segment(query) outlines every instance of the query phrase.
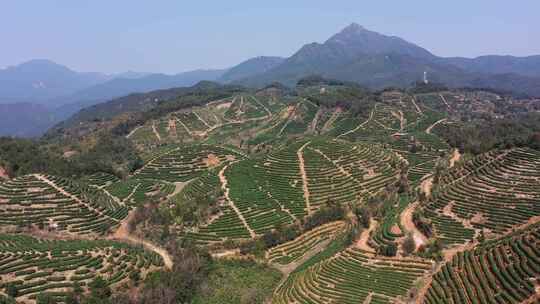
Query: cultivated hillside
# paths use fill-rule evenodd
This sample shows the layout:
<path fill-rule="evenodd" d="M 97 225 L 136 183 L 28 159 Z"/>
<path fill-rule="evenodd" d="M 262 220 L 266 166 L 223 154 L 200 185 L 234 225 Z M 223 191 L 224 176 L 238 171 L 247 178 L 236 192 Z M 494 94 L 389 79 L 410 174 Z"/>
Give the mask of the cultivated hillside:
<path fill-rule="evenodd" d="M 540 212 L 540 133 L 539 100 L 519 99 L 483 90 L 450 90 L 439 86 L 420 84 L 409 90 L 391 88 L 375 92 L 354 84 L 314 76 L 303 79 L 292 90 L 276 84 L 257 90 L 204 82 L 190 88 L 163 90 L 127 96 L 97 106 L 58 127 L 40 142 L 0 140 L 0 166 L 10 177 L 0 183 L 0 292 L 23 303 L 41 303 L 43 297 L 66 303 L 73 298 L 104 303 L 127 297 L 143 303 L 193 302 L 198 303 L 432 303 L 520 302 L 533 303 L 538 300 L 540 257 L 537 249 Z"/>

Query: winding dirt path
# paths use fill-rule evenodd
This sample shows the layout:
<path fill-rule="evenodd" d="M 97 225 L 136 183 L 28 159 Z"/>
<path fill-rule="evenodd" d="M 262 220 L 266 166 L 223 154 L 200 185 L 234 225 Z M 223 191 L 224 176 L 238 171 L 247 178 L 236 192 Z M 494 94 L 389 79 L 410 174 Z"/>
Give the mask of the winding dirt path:
<path fill-rule="evenodd" d="M 437 121 L 428 127 L 425 132 L 428 134 L 431 134 L 432 129 L 437 125 L 447 120 L 447 118 L 442 118 L 444 119 L 441 119 Z"/>
<path fill-rule="evenodd" d="M 219 175 L 218 174 L 221 183 L 221 187 L 224 192 L 224 195 L 226 200 L 229 204 L 229 205 L 235 212 L 245 227 L 248 231 L 251 237 L 252 238 L 253 238 L 257 235 L 255 233 L 248 224 L 246 220 L 241 212 L 230 197 L 230 190 L 227 186 L 228 182 L 226 176 L 225 177 L 225 172 L 228 167 L 235 163 L 231 163 L 231 164 L 225 166 L 220 170 Z"/>
<path fill-rule="evenodd" d="M 299 167 L 300 173 L 302 180 L 303 194 L 305 201 L 308 215 L 309 214 L 311 213 L 310 195 L 308 187 L 308 179 L 307 174 L 305 168 L 305 162 L 303 156 L 303 151 L 306 146 L 310 144 L 310 142 L 306 142 L 303 146 L 299 148 L 297 152 L 297 156 L 299 161 Z"/>
<path fill-rule="evenodd" d="M 374 253 L 377 252 L 371 247 L 370 247 L 368 243 L 371 232 L 375 230 L 379 223 L 372 218 L 370 220 L 370 224 L 368 229 L 364 229 L 360 235 L 359 239 L 356 243 L 356 247 L 362 250 Z"/>
<path fill-rule="evenodd" d="M 130 221 L 132 220 L 135 213 L 131 211 L 127 218 L 124 220 L 114 234 L 110 235 L 107 239 L 112 240 L 124 241 L 132 244 L 141 245 L 146 248 L 156 253 L 162 257 L 164 264 L 167 269 L 171 270 L 173 266 L 173 260 L 169 253 L 164 249 L 160 247 L 155 245 L 150 242 L 132 235 L 129 232 L 128 226 Z"/>
<path fill-rule="evenodd" d="M 415 209 L 419 203 L 415 202 L 410 205 L 401 213 L 400 217 L 400 221 L 402 226 L 406 232 L 411 233 L 415 242 L 416 249 L 422 245 L 427 244 L 428 240 L 418 229 L 415 225 L 413 221 L 413 213 Z"/>
<path fill-rule="evenodd" d="M 416 249 L 420 246 L 428 243 L 428 239 L 423 233 L 419 231 L 413 221 L 413 214 L 415 209 L 419 204 L 418 200 L 408 206 L 400 215 L 400 222 L 405 231 L 412 234 L 414 241 L 415 241 Z M 420 189 L 427 197 L 431 197 L 431 190 L 433 183 L 433 177 L 429 177 L 424 180 L 420 185 Z"/>

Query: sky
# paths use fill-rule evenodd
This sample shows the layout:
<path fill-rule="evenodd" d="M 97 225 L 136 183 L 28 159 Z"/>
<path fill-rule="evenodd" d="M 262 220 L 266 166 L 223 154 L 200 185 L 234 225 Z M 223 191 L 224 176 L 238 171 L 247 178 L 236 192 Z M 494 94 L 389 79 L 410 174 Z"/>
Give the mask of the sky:
<path fill-rule="evenodd" d="M 393 0 L 364 1 L 358 0 L 329 1 L 309 0 L 238 1 L 127 0 L 0 0 L 0 67 L 15 65 L 31 59 L 49 59 L 78 71 L 116 73 L 128 71 L 174 73 L 196 69 L 227 68 L 254 56 L 290 56 L 304 44 L 324 41 L 350 23 L 355 22 L 369 29 L 383 34 L 398 36 L 423 47 L 440 56 L 457 56 L 472 57 L 490 54 L 522 56 L 540 54 L 540 0 L 509 1 L 505 0 L 462 0 L 444 1 L 422 0 L 399 1 Z"/>

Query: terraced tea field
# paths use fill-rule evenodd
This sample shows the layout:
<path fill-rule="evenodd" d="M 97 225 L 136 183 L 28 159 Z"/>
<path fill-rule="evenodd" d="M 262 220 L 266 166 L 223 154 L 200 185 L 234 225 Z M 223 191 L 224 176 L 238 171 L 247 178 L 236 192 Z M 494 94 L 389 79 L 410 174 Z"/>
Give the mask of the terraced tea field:
<path fill-rule="evenodd" d="M 337 222 L 332 222 L 318 227 L 305 233 L 291 241 L 272 248 L 267 253 L 267 258 L 269 262 L 285 266 L 298 261 L 305 257 L 307 253 L 322 245 L 327 245 L 328 242 L 334 238 L 340 233 L 344 231 L 346 224 L 341 221 Z"/>
<path fill-rule="evenodd" d="M 45 292 L 53 296 L 60 301 L 64 300 L 67 292 L 72 291 L 76 285 L 85 289 L 89 282 L 98 276 L 102 277 L 111 286 L 116 286 L 125 282 L 143 279 L 148 271 L 161 267 L 163 263 L 160 256 L 137 247 L 133 247 L 122 243 L 101 240 L 97 241 L 78 240 L 70 241 L 49 240 L 47 241 L 21 235 L 0 234 L 0 289 L 4 289 L 9 284 L 15 286 L 18 301 L 26 301 L 34 299 L 36 295 Z"/>
<path fill-rule="evenodd" d="M 164 143 L 193 142 L 205 140 L 211 137 L 215 138 L 230 132 L 230 128 L 241 130 L 253 127 L 252 123 L 263 122 L 272 119 L 274 115 L 279 113 L 285 107 L 283 102 L 272 98 L 249 95 L 238 95 L 230 98 L 214 101 L 203 106 L 191 108 L 172 113 L 158 120 L 152 121 L 138 128 L 127 137 L 140 147 L 152 148 L 159 144 Z"/>
<path fill-rule="evenodd" d="M 384 102 L 375 104 L 368 118 L 349 129 L 342 129 L 341 133 L 337 134 L 337 138 L 353 141 L 376 143 L 384 143 L 407 160 L 409 164 L 409 179 L 415 184 L 419 184 L 421 179 L 431 174 L 437 162 L 443 154 L 449 151 L 448 145 L 439 137 L 432 133 L 433 126 L 444 119 L 444 114 L 433 110 L 421 102 L 417 102 L 410 96 L 401 94 L 391 95 L 385 97 Z"/>
<path fill-rule="evenodd" d="M 146 163 L 144 167 L 136 172 L 134 177 L 138 179 L 145 179 L 172 182 L 184 182 L 196 177 L 211 168 L 237 160 L 243 157 L 239 152 L 224 147 L 200 144 L 202 145 L 177 146 L 177 148 L 171 149 L 164 153 L 160 153 Z"/>
<path fill-rule="evenodd" d="M 119 225 L 120 221 L 128 214 L 128 207 L 107 196 L 95 189 L 76 184 L 68 180 L 48 175 L 34 174 L 7 181 L 0 184 L 0 225 L 4 227 L 22 227 L 31 225 L 46 226 L 54 230 L 65 231 L 74 234 L 82 234 L 97 233 L 102 234 Z"/>
<path fill-rule="evenodd" d="M 358 202 L 371 195 L 388 185 L 397 182 L 398 170 L 390 165 L 399 163 L 399 159 L 395 154 L 381 147 L 371 145 L 353 144 L 337 141 L 316 140 L 288 145 L 260 160 L 244 160 L 224 166 L 219 173 L 219 182 L 224 194 L 221 216 L 217 216 L 209 225 L 191 233 L 189 237 L 215 241 L 227 237 L 244 237 L 261 235 L 279 225 L 290 224 L 330 203 L 344 204 Z M 211 177 L 210 185 L 215 185 L 217 178 Z M 187 193 L 194 190 L 189 186 L 183 190 Z"/>
<path fill-rule="evenodd" d="M 407 293 L 417 279 L 425 275 L 432 268 L 432 264 L 429 260 L 414 259 L 377 257 L 370 253 L 358 249 L 350 248 L 300 271 L 292 273 L 284 283 L 278 287 L 274 295 L 273 303 L 392 303 L 398 299 L 405 300 Z"/>
<path fill-rule="evenodd" d="M 540 152 L 534 150 L 517 148 L 512 150 L 496 151 L 481 155 L 468 162 L 463 166 L 451 170 L 448 175 L 442 177 L 437 193 L 424 210 L 433 223 L 438 237 L 447 244 L 462 243 L 473 240 L 479 236 L 481 231 L 496 235 L 508 232 L 514 227 L 525 224 L 532 218 L 540 216 Z"/>
<path fill-rule="evenodd" d="M 272 295 L 272 303 L 403 303 L 412 301 L 430 303 L 538 303 L 540 291 L 539 219 L 540 215 L 540 152 L 527 148 L 495 150 L 476 156 L 464 152 L 463 161 L 455 161 L 460 154 L 442 139 L 454 124 L 473 118 L 466 111 L 482 112 L 482 106 L 491 107 L 501 98 L 492 93 L 448 91 L 411 95 L 407 92 L 385 90 L 375 98 L 362 90 L 341 85 L 298 88 L 296 94 L 242 93 L 199 106 L 175 110 L 133 129 L 127 136 L 145 164 L 133 172 L 110 170 L 122 178 L 106 173 L 96 173 L 76 181 L 38 173 L 0 182 L 0 292 L 14 284 L 19 300 L 31 302 L 42 291 L 49 292 L 60 301 L 77 285 L 85 287 L 98 275 L 114 286 L 140 280 L 149 272 L 164 266 L 172 270 L 173 259 L 165 249 L 165 242 L 191 243 L 208 250 L 213 256 L 242 255 L 241 260 L 255 256 L 280 271 L 285 276 Z M 159 220 L 144 223 L 156 245 L 129 231 L 127 218 L 137 218 L 129 211 L 141 205 L 153 206 L 144 212 L 159 212 Z M 152 252 L 109 239 L 141 244 Z M 416 247 L 407 251 L 406 240 L 416 241 Z M 431 226 L 434 232 L 429 238 L 421 233 Z M 63 233 L 76 240 L 57 240 Z M 274 235 L 282 229 L 287 233 L 283 239 Z M 297 229 L 310 227 L 299 236 Z M 326 223 L 313 228 L 309 223 Z M 43 235 L 55 236 L 47 241 Z"/>
<path fill-rule="evenodd" d="M 496 241 L 489 242 L 479 246 L 473 250 L 458 253 L 451 261 L 447 263 L 434 275 L 430 286 L 425 295 L 425 303 L 535 303 L 539 300 L 540 282 L 540 226 L 536 226 Z"/>

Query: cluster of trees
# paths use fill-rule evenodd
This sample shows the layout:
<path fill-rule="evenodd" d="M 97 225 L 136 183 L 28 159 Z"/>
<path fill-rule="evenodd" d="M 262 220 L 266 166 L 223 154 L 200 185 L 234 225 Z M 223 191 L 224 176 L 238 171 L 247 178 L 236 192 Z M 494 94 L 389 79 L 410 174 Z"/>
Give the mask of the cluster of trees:
<path fill-rule="evenodd" d="M 132 172 L 142 166 L 143 162 L 136 152 L 130 141 L 122 137 L 118 137 L 107 134 L 98 138 L 96 143 L 86 151 L 80 151 L 68 157 L 64 156 L 65 144 L 49 143 L 45 141 L 4 137 L 0 139 L 0 166 L 4 167 L 10 177 L 15 177 L 38 172 L 42 172 L 64 177 L 75 178 L 98 172 L 105 172 L 122 176 Z"/>
<path fill-rule="evenodd" d="M 262 255 L 267 249 L 292 240 L 304 233 L 326 223 L 345 219 L 346 215 L 346 211 L 344 207 L 337 204 L 329 203 L 311 215 L 306 217 L 301 223 L 297 223 L 285 226 L 279 226 L 272 230 L 266 233 L 260 238 L 250 241 L 244 242 L 240 244 L 240 250 L 242 254 L 252 254 L 258 256 Z"/>
<path fill-rule="evenodd" d="M 456 124 L 446 125 L 437 130 L 438 134 L 445 138 L 450 145 L 458 148 L 462 151 L 477 154 L 486 152 L 495 148 L 528 147 L 535 149 L 540 149 L 540 113 L 532 113 L 518 114 L 508 118 L 480 120 L 462 124 Z"/>

